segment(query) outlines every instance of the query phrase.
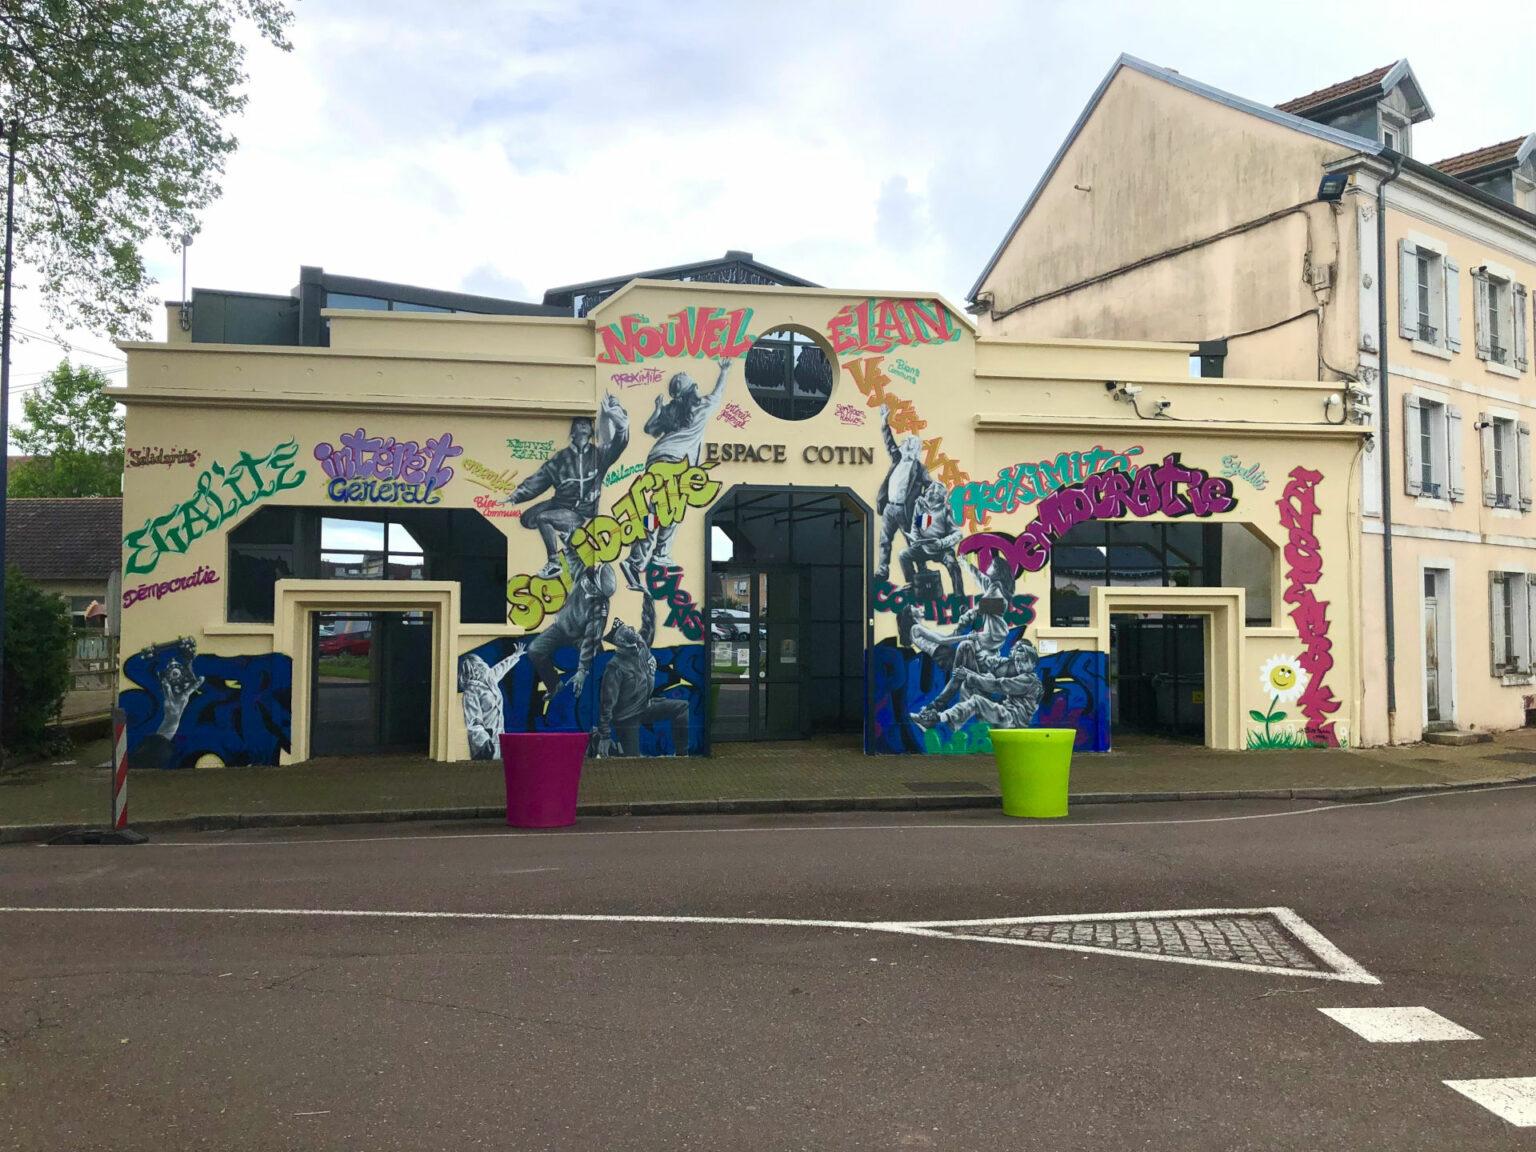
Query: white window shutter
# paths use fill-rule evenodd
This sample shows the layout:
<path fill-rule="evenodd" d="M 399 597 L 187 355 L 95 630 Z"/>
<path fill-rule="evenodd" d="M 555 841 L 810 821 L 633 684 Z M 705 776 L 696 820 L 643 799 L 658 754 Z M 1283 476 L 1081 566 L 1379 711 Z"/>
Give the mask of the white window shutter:
<path fill-rule="evenodd" d="M 1422 490 L 1422 462 L 1420 450 L 1420 399 L 1410 392 L 1404 396 L 1402 439 L 1404 447 L 1404 480 L 1406 493 L 1411 496 L 1419 496 Z"/>
<path fill-rule="evenodd" d="M 1489 576 L 1490 638 L 1490 659 L 1491 675 L 1498 676 L 1502 674 L 1502 663 L 1505 650 L 1505 636 L 1503 606 L 1502 602 L 1504 577 L 1503 573 L 1491 572 Z"/>
<path fill-rule="evenodd" d="M 1531 428 L 1527 422 L 1521 421 L 1517 425 L 1517 452 L 1518 488 L 1521 512 L 1532 510 Z"/>
<path fill-rule="evenodd" d="M 1447 484 L 1449 500 L 1460 503 L 1465 497 L 1461 440 L 1462 432 L 1462 418 L 1459 408 L 1449 405 L 1446 410 L 1447 460 Z"/>
<path fill-rule="evenodd" d="M 1528 675 L 1536 666 L 1536 621 L 1532 617 L 1536 610 L 1536 575 L 1527 575 L 1521 583 L 1524 596 L 1523 615 L 1525 643 L 1521 650 L 1522 658 L 1524 662 L 1524 670 Z"/>
<path fill-rule="evenodd" d="M 1400 335 L 1413 340 L 1418 334 L 1417 286 L 1417 248 L 1406 239 L 1399 242 L 1400 266 L 1399 281 Z"/>
<path fill-rule="evenodd" d="M 1480 446 L 1482 494 L 1483 504 L 1487 507 L 1495 507 L 1497 498 L 1497 480 L 1495 472 L 1494 429 L 1489 413 L 1479 412 L 1477 418 Z"/>
<path fill-rule="evenodd" d="M 1461 303 L 1459 293 L 1459 265 L 1447 258 L 1443 261 L 1444 273 L 1444 296 L 1445 310 L 1444 321 L 1445 347 L 1452 352 L 1460 351 L 1461 344 L 1460 334 L 1461 312 Z"/>
<path fill-rule="evenodd" d="M 1513 365 L 1516 371 L 1524 372 L 1528 365 L 1527 341 L 1528 337 L 1527 312 L 1528 291 L 1525 285 L 1517 283 L 1513 288 Z"/>
<path fill-rule="evenodd" d="M 1474 328 L 1476 355 L 1479 359 L 1490 360 L 1489 321 L 1489 285 L 1485 274 L 1475 270 L 1473 274 L 1474 292 Z"/>
<path fill-rule="evenodd" d="M 1510 573 L 1506 575 L 1508 592 L 1512 602 L 1511 623 L 1514 634 L 1512 638 L 1512 648 L 1515 666 L 1512 670 L 1518 673 L 1526 673 L 1530 670 L 1529 649 L 1530 636 L 1528 614 L 1527 577 L 1523 574 Z"/>

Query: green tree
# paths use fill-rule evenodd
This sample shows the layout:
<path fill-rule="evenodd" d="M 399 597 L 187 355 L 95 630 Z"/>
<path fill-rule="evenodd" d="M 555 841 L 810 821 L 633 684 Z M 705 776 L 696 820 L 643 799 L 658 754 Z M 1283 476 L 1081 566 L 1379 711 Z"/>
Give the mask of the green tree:
<path fill-rule="evenodd" d="M 175 244 L 182 233 L 195 231 L 197 215 L 217 196 L 226 158 L 238 144 L 225 123 L 245 106 L 244 50 L 236 31 L 247 20 L 263 39 L 285 50 L 292 14 L 284 0 L 0 0 L 0 117 L 16 126 L 17 187 L 16 236 L 18 261 L 37 271 L 42 300 L 55 325 L 80 326 L 115 336 L 143 334 L 151 316 L 142 246 L 153 235 Z"/>
<path fill-rule="evenodd" d="M 124 423 L 115 400 L 103 391 L 109 380 L 100 370 L 89 366 L 75 367 L 63 360 L 23 401 L 25 425 L 17 428 L 13 436 L 18 447 L 36 458 L 13 468 L 9 480 L 9 495 L 17 498 L 46 497 L 119 496 L 124 462 Z"/>
<path fill-rule="evenodd" d="M 42 590 L 12 567 L 5 574 L 5 613 L 3 717 L 5 748 L 14 751 L 33 751 L 43 746 L 47 726 L 59 716 L 61 704 L 72 683 L 71 669 L 73 629 L 68 606 L 62 598 Z"/>

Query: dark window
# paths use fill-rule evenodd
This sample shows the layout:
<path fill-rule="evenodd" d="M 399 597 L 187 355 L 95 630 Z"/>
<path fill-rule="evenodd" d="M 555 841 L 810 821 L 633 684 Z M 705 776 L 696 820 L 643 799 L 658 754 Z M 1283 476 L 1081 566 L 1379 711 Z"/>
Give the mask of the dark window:
<path fill-rule="evenodd" d="M 273 621 L 276 580 L 287 578 L 334 579 L 445 580 L 460 583 L 460 620 L 467 623 L 498 623 L 505 620 L 506 536 L 475 511 L 466 509 L 399 509 L 346 516 L 327 515 L 328 508 L 267 507 L 259 510 L 229 534 L 228 612 L 230 621 L 267 622 Z"/>
<path fill-rule="evenodd" d="M 1246 623 L 1253 626 L 1268 625 L 1272 617 L 1273 551 L 1243 525 L 1182 522 L 1121 521 L 1089 521 L 1071 529 L 1051 550 L 1051 624 L 1058 627 L 1081 627 L 1089 625 L 1092 588 L 1100 586 L 1129 587 L 1245 587 L 1247 591 Z"/>
<path fill-rule="evenodd" d="M 829 400 L 833 382 L 832 360 L 829 351 L 814 337 L 804 332 L 786 328 L 770 331 L 756 341 L 748 353 L 745 374 L 749 392 L 758 406 L 771 415 L 785 420 L 804 420 L 817 415 Z"/>

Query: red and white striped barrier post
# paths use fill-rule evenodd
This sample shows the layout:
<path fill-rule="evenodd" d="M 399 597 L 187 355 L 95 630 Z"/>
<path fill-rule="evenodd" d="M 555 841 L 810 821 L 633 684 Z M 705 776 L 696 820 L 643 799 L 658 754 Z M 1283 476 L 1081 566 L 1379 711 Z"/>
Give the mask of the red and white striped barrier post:
<path fill-rule="evenodd" d="M 112 713 L 113 733 L 113 759 L 111 821 L 110 828 L 114 831 L 125 831 L 128 826 L 127 791 L 127 728 L 125 711 L 115 708 Z"/>

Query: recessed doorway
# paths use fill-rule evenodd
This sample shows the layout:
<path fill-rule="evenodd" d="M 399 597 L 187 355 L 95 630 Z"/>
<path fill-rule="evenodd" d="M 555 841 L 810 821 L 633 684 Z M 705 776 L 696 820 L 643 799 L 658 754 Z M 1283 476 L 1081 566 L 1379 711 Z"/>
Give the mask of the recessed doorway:
<path fill-rule="evenodd" d="M 715 741 L 793 740 L 863 732 L 863 660 L 867 637 L 864 578 L 868 547 L 868 514 L 862 503 L 845 489 L 735 487 L 716 503 L 709 517 L 710 740 Z"/>
<path fill-rule="evenodd" d="M 1141 736 L 1204 744 L 1206 740 L 1206 620 L 1203 616 L 1161 613 L 1112 614 L 1110 620 L 1111 717 L 1112 741 Z"/>
<path fill-rule="evenodd" d="M 325 611 L 312 613 L 311 653 L 312 661 L 310 752 L 312 756 L 353 756 L 424 753 L 429 746 L 432 692 L 432 615 L 428 612 Z"/>

